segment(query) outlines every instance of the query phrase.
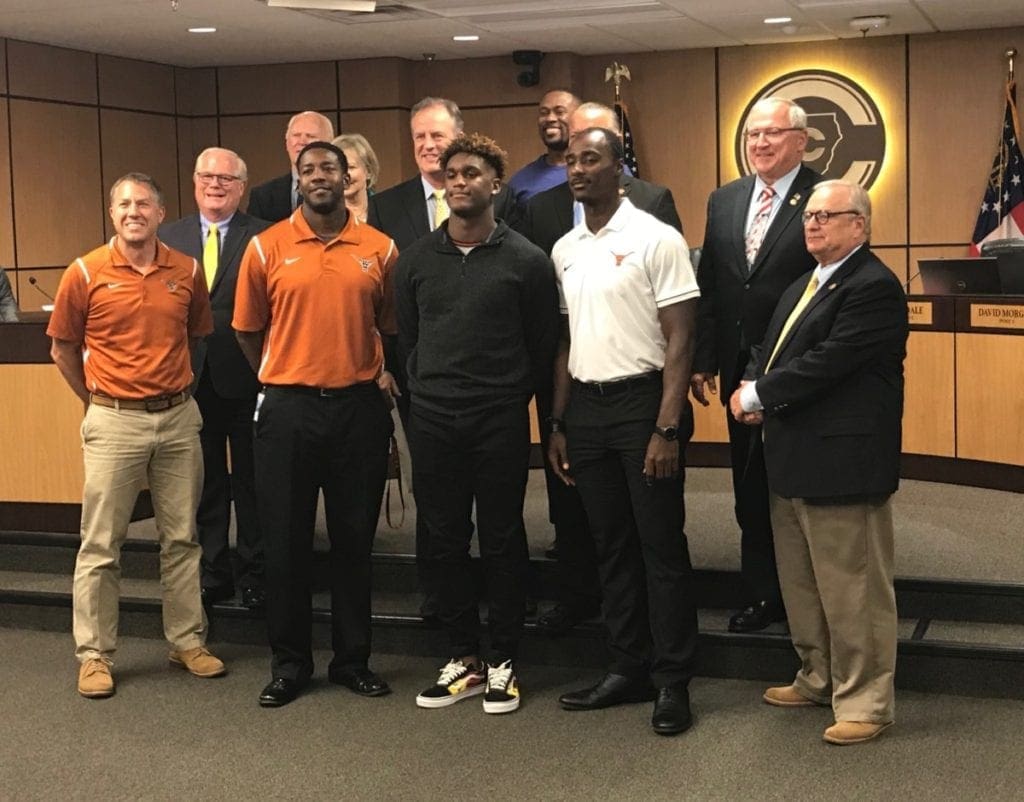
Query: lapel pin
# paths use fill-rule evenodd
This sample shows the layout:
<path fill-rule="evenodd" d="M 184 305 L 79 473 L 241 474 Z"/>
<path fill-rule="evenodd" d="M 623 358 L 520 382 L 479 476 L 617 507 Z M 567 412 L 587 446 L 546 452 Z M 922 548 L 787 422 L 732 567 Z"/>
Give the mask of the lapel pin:
<path fill-rule="evenodd" d="M 834 282 L 829 285 L 828 285 L 827 289 L 830 291 L 835 289 L 838 285 L 838 284 Z"/>
<path fill-rule="evenodd" d="M 795 207 L 799 202 L 801 198 L 801 194 L 795 194 L 790 198 L 789 205 Z"/>

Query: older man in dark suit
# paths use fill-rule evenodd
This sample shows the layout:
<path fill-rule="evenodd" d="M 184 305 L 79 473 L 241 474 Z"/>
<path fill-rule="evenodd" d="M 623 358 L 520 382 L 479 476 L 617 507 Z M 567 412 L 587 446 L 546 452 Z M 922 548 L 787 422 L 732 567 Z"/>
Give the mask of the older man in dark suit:
<path fill-rule="evenodd" d="M 791 685 L 767 689 L 763 700 L 780 708 L 831 704 L 836 720 L 822 736 L 831 744 L 855 744 L 874 738 L 893 722 L 897 619 L 893 582 L 894 544 L 890 496 L 898 487 L 904 378 L 903 369 L 908 331 L 906 300 L 900 281 L 868 248 L 872 212 L 866 191 L 851 182 L 827 181 L 815 188 L 803 214 L 806 245 L 818 265 L 787 288 L 771 318 L 763 344 L 753 349 L 744 380 L 729 401 L 732 414 L 743 425 L 763 422 L 764 448 L 779 575 L 794 645 L 802 665 Z"/>
<path fill-rule="evenodd" d="M 799 276 L 814 266 L 805 246 L 799 217 L 819 175 L 801 164 L 807 142 L 806 113 L 789 99 L 769 98 L 754 104 L 745 125 L 746 152 L 754 173 L 723 186 L 711 194 L 698 274 L 701 296 L 698 305 L 697 347 L 690 386 L 695 399 L 706 407 L 710 403 L 706 392 L 717 393 L 716 374 L 721 378 L 723 405 L 737 386 L 754 345 L 762 341 L 767 323 L 783 291 Z M 745 595 L 745 608 L 730 618 L 729 629 L 738 632 L 757 631 L 784 617 L 775 563 L 760 433 L 756 427 L 742 426 L 727 415 L 729 434 L 736 518 L 741 530 L 741 566 Z"/>
<path fill-rule="evenodd" d="M 331 141 L 334 136 L 334 127 L 330 119 L 317 111 L 303 111 L 290 118 L 285 135 L 285 147 L 290 167 L 290 171 L 253 188 L 249 196 L 248 213 L 253 217 L 271 222 L 287 219 L 302 202 L 298 187 L 298 177 L 295 167 L 295 161 L 300 151 L 309 143 L 315 141 Z"/>
<path fill-rule="evenodd" d="M 198 535 L 202 548 L 202 592 L 205 605 L 216 603 L 235 596 L 235 580 L 229 547 L 230 506 L 234 501 L 237 535 L 238 580 L 244 605 L 254 609 L 263 605 L 263 550 L 255 503 L 252 423 L 259 383 L 240 350 L 231 327 L 240 259 L 251 237 L 270 225 L 237 210 L 247 179 L 246 165 L 234 151 L 215 147 L 204 150 L 197 159 L 193 179 L 198 213 L 161 226 L 159 236 L 167 245 L 196 258 L 204 265 L 214 319 L 214 330 L 193 352 L 194 393 L 204 421 L 200 434 L 205 475 L 197 516 Z M 230 443 L 231 467 L 229 472 L 226 444 Z"/>
<path fill-rule="evenodd" d="M 546 462 L 545 469 L 550 518 L 555 528 L 559 577 L 556 604 L 538 617 L 538 626 L 556 635 L 564 633 L 580 621 L 597 613 L 600 603 L 596 556 L 588 523 L 578 491 L 560 481 Z M 574 199 L 568 183 L 564 182 L 533 197 L 527 206 L 519 230 L 549 255 L 556 242 L 583 219 L 583 205 Z M 682 233 L 682 227 L 671 192 L 668 188 L 623 174 L 619 176 L 620 197 L 629 199 L 635 207 L 650 214 Z M 578 106 L 569 117 L 568 132 L 569 140 L 582 131 L 594 127 L 613 131 L 621 136 L 620 126 L 614 110 L 603 104 L 588 102 Z M 551 387 L 538 389 L 537 406 L 544 449 L 546 452 L 550 430 Z"/>

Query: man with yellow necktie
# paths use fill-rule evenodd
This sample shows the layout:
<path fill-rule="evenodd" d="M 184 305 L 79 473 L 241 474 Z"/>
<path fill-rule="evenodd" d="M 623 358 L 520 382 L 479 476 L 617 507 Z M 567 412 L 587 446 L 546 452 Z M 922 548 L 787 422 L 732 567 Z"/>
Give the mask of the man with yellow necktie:
<path fill-rule="evenodd" d="M 214 604 L 234 597 L 238 584 L 243 604 L 252 609 L 263 606 L 263 549 L 255 505 L 253 463 L 252 422 L 259 385 L 256 377 L 239 349 L 231 325 L 239 262 L 251 237 L 271 225 L 237 210 L 246 185 L 247 173 L 245 162 L 234 151 L 214 147 L 204 150 L 197 159 L 193 176 L 197 213 L 160 227 L 159 236 L 166 244 L 203 262 L 214 319 L 214 332 L 193 351 L 194 395 L 204 420 L 200 435 L 206 476 L 197 515 L 198 538 L 202 547 L 202 592 L 204 604 Z M 229 545 L 230 508 L 233 500 L 237 533 L 236 552 L 237 573 L 233 567 Z M 230 447 L 230 472 L 228 465 L 228 443 Z"/>
<path fill-rule="evenodd" d="M 738 423 L 761 425 L 777 566 L 793 643 L 802 664 L 792 684 L 765 690 L 764 701 L 776 707 L 832 706 L 836 722 L 823 732 L 825 742 L 850 745 L 873 739 L 893 722 L 897 619 L 893 581 L 894 541 L 890 496 L 898 487 L 903 399 L 903 369 L 908 331 L 906 300 L 900 281 L 870 250 L 871 206 L 866 190 L 848 181 L 827 181 L 817 185 L 802 215 L 806 246 L 818 265 L 786 289 L 769 323 L 763 344 L 754 347 L 741 385 L 730 398 L 730 409 Z"/>

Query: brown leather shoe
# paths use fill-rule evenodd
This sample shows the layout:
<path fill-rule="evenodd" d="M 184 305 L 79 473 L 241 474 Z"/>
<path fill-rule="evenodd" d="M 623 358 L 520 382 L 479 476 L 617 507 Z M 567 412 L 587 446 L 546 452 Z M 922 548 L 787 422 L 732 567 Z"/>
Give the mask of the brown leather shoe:
<path fill-rule="evenodd" d="M 802 695 L 793 685 L 788 686 L 770 687 L 764 693 L 762 698 L 767 703 L 775 706 L 784 707 L 802 707 L 817 706 L 821 704 Z"/>
<path fill-rule="evenodd" d="M 226 673 L 226 668 L 223 662 L 211 654 L 205 645 L 188 650 L 182 651 L 172 651 L 169 655 L 169 660 L 171 664 L 187 670 L 192 674 L 198 677 L 207 678 L 219 677 Z"/>
<path fill-rule="evenodd" d="M 839 745 L 849 745 L 861 743 L 874 739 L 883 731 L 891 726 L 893 722 L 880 723 L 849 721 L 840 721 L 827 728 L 824 732 L 823 739 L 829 743 Z"/>
<path fill-rule="evenodd" d="M 104 698 L 112 696 L 115 692 L 115 686 L 110 670 L 109 662 L 101 658 L 92 658 L 81 663 L 78 680 L 78 692 L 85 698 Z"/>

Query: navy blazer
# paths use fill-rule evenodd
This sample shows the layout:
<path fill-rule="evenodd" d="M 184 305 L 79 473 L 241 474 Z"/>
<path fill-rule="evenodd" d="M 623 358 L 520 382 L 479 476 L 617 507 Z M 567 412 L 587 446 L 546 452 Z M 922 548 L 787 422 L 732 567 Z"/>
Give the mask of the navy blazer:
<path fill-rule="evenodd" d="M 701 296 L 698 302 L 696 349 L 692 372 L 721 374 L 720 399 L 724 405 L 739 382 L 751 348 L 762 341 L 769 320 L 782 294 L 796 278 L 814 267 L 816 262 L 806 249 L 801 216 L 814 186 L 822 177 L 808 167 L 801 167 L 766 233 L 754 263 L 748 272 L 745 252 L 746 220 L 755 183 L 753 175 L 736 180 L 712 192 L 708 202 L 707 223 L 697 275 Z"/>
<path fill-rule="evenodd" d="M 764 452 L 769 488 L 782 497 L 848 501 L 891 494 L 898 487 L 904 379 L 903 368 L 909 327 L 905 294 L 897 277 L 864 245 L 839 267 L 824 287 L 820 288 L 788 331 L 767 374 L 765 368 L 786 320 L 805 290 L 810 273 L 800 276 L 784 293 L 768 325 L 764 343 L 753 348 L 745 378 L 757 380 L 757 392 L 764 406 Z"/>
<path fill-rule="evenodd" d="M 421 177 L 416 176 L 369 198 L 367 222 L 393 239 L 400 251 L 431 231 Z M 504 184 L 494 201 L 494 213 L 496 218 L 503 220 L 512 228 L 516 228 L 519 220 L 519 211 L 513 195 Z"/>
<path fill-rule="evenodd" d="M 566 182 L 533 196 L 527 205 L 519 229 L 528 239 L 549 255 L 557 241 L 573 228 L 573 198 L 569 186 Z M 666 187 L 624 175 L 620 179 L 621 193 L 637 208 L 649 213 L 682 233 L 683 227 L 677 212 L 671 191 Z"/>
<path fill-rule="evenodd" d="M 276 222 L 288 218 L 294 209 L 294 201 L 293 188 L 294 180 L 291 172 L 270 180 L 253 188 L 250 193 L 247 210 L 248 214 L 255 218 L 271 222 Z"/>
<path fill-rule="evenodd" d="M 226 238 L 221 248 L 220 265 L 210 292 L 210 298 L 215 330 L 197 345 L 192 355 L 192 367 L 196 384 L 207 367 L 215 392 L 223 398 L 254 398 L 260 386 L 257 378 L 238 346 L 231 324 L 240 261 L 251 237 L 269 227 L 271 223 L 237 211 L 231 221 Z M 197 213 L 176 221 L 162 224 L 157 235 L 165 244 L 198 260 L 202 270 L 203 246 L 201 224 Z"/>

